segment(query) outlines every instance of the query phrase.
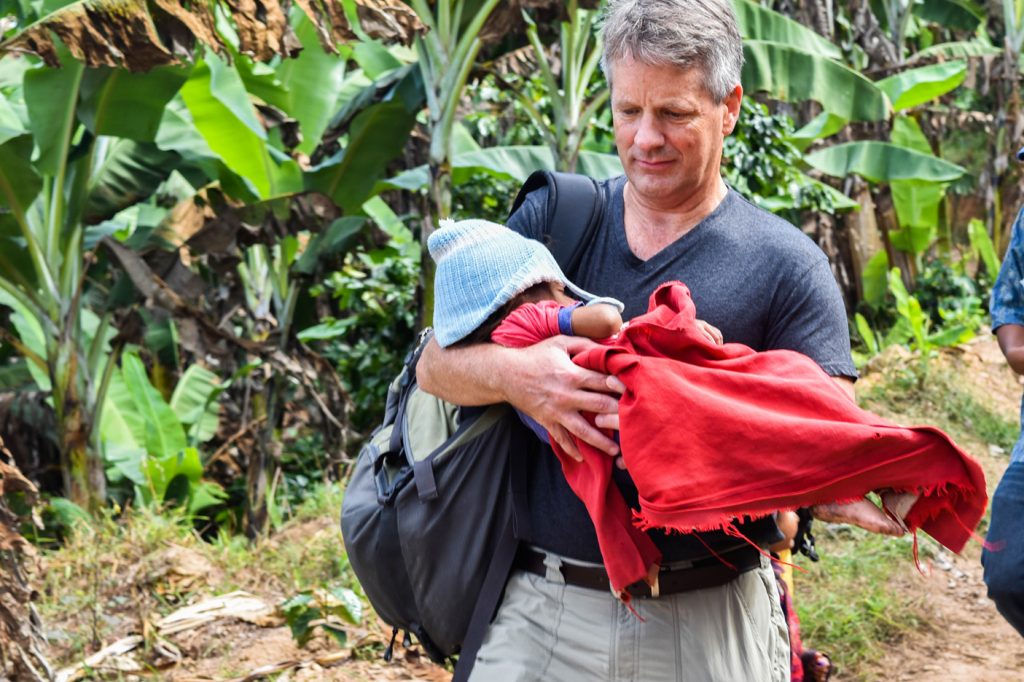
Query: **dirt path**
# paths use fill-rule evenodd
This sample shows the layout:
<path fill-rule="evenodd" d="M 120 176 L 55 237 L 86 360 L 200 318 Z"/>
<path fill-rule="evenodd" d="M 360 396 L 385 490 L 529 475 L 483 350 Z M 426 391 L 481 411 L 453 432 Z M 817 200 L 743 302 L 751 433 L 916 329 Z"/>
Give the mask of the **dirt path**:
<path fill-rule="evenodd" d="M 1024 679 L 1024 639 L 1003 620 L 987 597 L 978 558 L 980 553 L 975 546 L 961 558 L 944 551 L 931 563 L 926 576 L 910 577 L 920 584 L 916 587 L 928 595 L 925 608 L 932 626 L 906 638 L 896 647 L 879 652 L 879 672 L 888 671 L 885 678 L 906 681 L 989 682 Z"/>
<path fill-rule="evenodd" d="M 920 595 L 930 625 L 906 637 L 897 645 L 880 649 L 874 674 L 881 678 L 908 681 L 980 682 L 1012 680 L 1024 680 L 1024 640 L 1000 615 L 987 597 L 979 558 L 981 551 L 977 543 L 970 543 L 961 557 L 941 549 L 935 559 L 924 563 L 925 575 L 913 571 L 895 581 L 895 589 L 905 589 Z M 1021 380 L 1008 369 L 994 339 L 989 336 L 978 339 L 959 352 L 947 355 L 943 359 L 978 399 L 1010 421 L 1016 422 L 1021 396 Z M 1008 463 L 1008 454 L 991 449 L 980 443 L 968 448 L 985 468 L 990 496 Z"/>

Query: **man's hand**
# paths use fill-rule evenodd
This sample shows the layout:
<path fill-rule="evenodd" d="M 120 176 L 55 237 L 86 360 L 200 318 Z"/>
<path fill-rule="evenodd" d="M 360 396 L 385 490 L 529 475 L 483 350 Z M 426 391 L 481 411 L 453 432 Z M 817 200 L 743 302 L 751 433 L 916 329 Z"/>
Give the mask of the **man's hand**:
<path fill-rule="evenodd" d="M 544 427 L 567 454 L 578 461 L 582 459 L 572 435 L 611 455 L 619 454 L 618 445 L 584 418 L 580 412 L 595 413 L 598 428 L 618 428 L 618 398 L 626 387 L 615 377 L 582 368 L 572 362 L 571 356 L 597 346 L 593 341 L 580 337 L 557 336 L 518 351 L 510 377 L 510 384 L 504 388 L 505 399 L 515 407 L 531 417 Z"/>
<path fill-rule="evenodd" d="M 852 524 L 872 532 L 886 535 L 899 536 L 904 534 L 904 530 L 896 522 L 891 519 L 876 505 L 865 498 L 853 502 L 844 504 L 833 503 L 813 506 L 810 511 L 815 518 L 827 522 Z"/>
<path fill-rule="evenodd" d="M 580 337 L 557 336 L 522 349 L 514 349 L 488 343 L 443 350 L 432 339 L 427 345 L 417 365 L 417 378 L 421 389 L 457 405 L 485 405 L 506 401 L 537 421 L 572 458 L 581 459 L 572 435 L 613 456 L 619 452 L 617 444 L 599 429 L 618 429 L 618 400 L 625 387 L 617 378 L 582 368 L 572 362 L 571 356 L 597 346 L 593 341 Z M 596 429 L 580 413 L 588 412 L 596 414 Z"/>

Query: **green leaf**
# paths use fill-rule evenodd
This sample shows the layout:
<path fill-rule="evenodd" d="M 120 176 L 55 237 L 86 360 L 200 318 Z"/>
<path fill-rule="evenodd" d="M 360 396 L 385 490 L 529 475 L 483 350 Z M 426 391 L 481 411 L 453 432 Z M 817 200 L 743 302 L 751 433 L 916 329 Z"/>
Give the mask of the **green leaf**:
<path fill-rule="evenodd" d="M 120 370 L 116 370 L 111 376 L 102 413 L 100 428 L 100 439 L 108 448 L 113 446 L 136 450 L 144 451 L 147 429 L 144 417 L 138 408 Z M 112 461 L 109 452 L 106 460 Z M 141 469 L 138 477 L 142 478 Z"/>
<path fill-rule="evenodd" d="M 170 406 L 182 424 L 190 427 L 189 433 L 194 442 L 203 443 L 215 435 L 219 424 L 219 405 L 214 398 L 218 394 L 219 376 L 199 364 L 191 364 L 180 377 L 171 396 Z"/>
<path fill-rule="evenodd" d="M 198 450 L 191 447 L 186 447 L 178 453 L 162 457 L 148 457 L 145 461 L 143 470 L 147 477 L 148 484 L 157 501 L 163 500 L 172 481 L 179 476 L 185 479 L 189 483 L 189 487 L 201 478 L 203 469 Z"/>
<path fill-rule="evenodd" d="M 23 220 L 29 206 L 42 189 L 42 180 L 36 173 L 30 161 L 34 142 L 30 136 L 24 135 L 7 141 L 0 146 L 0 205 L 8 208 L 19 221 Z"/>
<path fill-rule="evenodd" d="M 895 298 L 897 312 L 906 321 L 914 336 L 918 349 L 923 352 L 927 350 L 925 335 L 925 319 L 919 301 L 907 291 L 901 277 L 900 268 L 893 268 L 889 271 L 888 278 L 889 291 Z"/>
<path fill-rule="evenodd" d="M 93 224 L 109 218 L 121 211 L 150 197 L 178 166 L 182 158 L 176 153 L 162 150 L 152 143 L 137 142 L 131 139 L 119 138 L 112 141 L 92 175 L 82 220 L 88 224 Z"/>
<path fill-rule="evenodd" d="M 37 150 L 35 165 L 41 173 L 56 176 L 65 163 L 71 139 L 76 123 L 76 107 L 81 79 L 84 69 L 81 63 L 68 59 L 63 67 L 58 69 L 48 68 L 38 68 L 26 72 L 24 79 L 24 94 L 28 115 L 29 126 L 32 131 Z"/>
<path fill-rule="evenodd" d="M 867 347 L 870 355 L 877 355 L 880 351 L 877 337 L 871 328 L 865 317 L 859 313 L 855 313 L 855 326 L 861 338 Z"/>
<path fill-rule="evenodd" d="M 330 635 L 340 647 L 345 647 L 347 644 L 347 632 L 343 629 L 336 626 L 330 623 L 324 623 L 323 626 L 324 630 Z"/>
<path fill-rule="evenodd" d="M 858 141 L 832 146 L 813 152 L 805 157 L 806 162 L 824 173 L 836 177 L 844 177 L 849 174 L 856 174 L 872 182 L 891 182 L 895 180 L 915 180 L 937 182 L 950 182 L 958 178 L 966 172 L 964 168 L 935 157 L 889 143 L 874 141 Z"/>
<path fill-rule="evenodd" d="M 250 125 L 236 116 L 234 111 L 244 109 L 242 102 L 234 102 L 234 107 L 228 107 L 212 91 L 211 69 L 201 62 L 196 65 L 190 79 L 181 87 L 181 94 L 191 116 L 193 124 L 202 136 L 208 146 L 228 168 L 246 180 L 259 197 L 266 198 L 271 195 L 271 160 L 263 137 L 253 132 Z M 167 136 L 158 135 L 158 144 L 166 149 L 168 142 Z M 251 108 L 243 89 L 244 105 Z M 166 118 L 160 132 L 164 133 L 163 126 L 167 123 Z M 175 132 L 182 133 L 180 125 Z"/>
<path fill-rule="evenodd" d="M 355 326 L 359 320 L 354 315 L 337 320 L 333 320 L 316 325 L 300 331 L 297 335 L 300 341 L 307 343 L 314 341 L 319 341 L 328 340 L 345 336 L 351 328 Z"/>
<path fill-rule="evenodd" d="M 217 99 L 240 121 L 248 127 L 250 131 L 262 140 L 266 140 L 266 132 L 257 115 L 249 94 L 242 79 L 237 70 L 223 59 L 214 53 L 208 52 L 205 61 L 210 73 L 210 93 Z"/>
<path fill-rule="evenodd" d="M 789 45 L 804 52 L 838 60 L 843 60 L 843 53 L 839 47 L 814 31 L 791 19 L 749 0 L 733 0 L 733 6 L 741 33 L 744 39 L 766 41 Z"/>
<path fill-rule="evenodd" d="M 875 84 L 860 74 L 837 62 L 778 43 L 748 40 L 744 42 L 745 61 L 742 74 L 744 90 L 750 93 L 762 91 L 779 100 L 790 102 L 816 101 L 828 112 L 847 120 L 864 121 L 884 120 L 888 117 L 889 109 L 885 96 Z"/>
<path fill-rule="evenodd" d="M 535 170 L 555 170 L 555 164 L 549 147 L 539 146 L 513 146 L 493 147 L 456 155 L 451 161 L 453 173 L 453 182 L 456 186 L 470 180 L 478 173 L 485 173 L 501 179 L 523 182 Z M 600 179 L 621 175 L 623 171 L 617 155 L 583 151 L 580 155 L 577 166 L 578 172 Z M 378 191 L 385 189 L 398 189 L 417 190 L 427 186 L 430 179 L 425 165 L 408 170 L 378 185 Z"/>
<path fill-rule="evenodd" d="M 331 614 L 339 617 L 354 625 L 360 625 L 362 618 L 362 602 L 352 589 L 341 587 L 335 587 L 330 590 L 330 594 L 338 600 L 338 604 L 328 609 Z"/>
<path fill-rule="evenodd" d="M 969 222 L 968 229 L 968 233 L 970 242 L 972 249 L 981 259 L 985 266 L 986 272 L 993 278 L 1000 272 L 1000 263 L 991 239 L 983 222 L 977 219 L 973 219 Z"/>
<path fill-rule="evenodd" d="M 871 257 L 865 265 L 861 274 L 862 288 L 864 300 L 873 307 L 877 308 L 882 305 L 885 299 L 887 288 L 888 257 L 884 250 L 880 250 Z"/>
<path fill-rule="evenodd" d="M 345 216 L 334 221 L 329 227 L 317 234 L 307 245 L 298 261 L 292 267 L 293 272 L 309 275 L 314 273 L 317 265 L 320 260 L 346 250 L 351 247 L 358 235 L 366 224 L 366 219 L 358 216 Z"/>
<path fill-rule="evenodd" d="M 383 44 L 378 41 L 357 42 L 353 52 L 353 58 L 369 78 L 376 79 L 390 71 L 404 66 Z"/>
<path fill-rule="evenodd" d="M 974 57 L 996 56 L 1002 54 L 1002 50 L 988 43 L 977 40 L 943 43 L 929 47 L 916 53 L 913 58 L 913 62 L 940 57 L 947 59 L 958 59 Z"/>
<path fill-rule="evenodd" d="M 891 142 L 899 146 L 917 151 L 923 154 L 934 155 L 930 144 L 915 118 L 904 115 L 896 115 L 893 121 L 893 129 L 890 137 Z"/>
<path fill-rule="evenodd" d="M 194 515 L 201 511 L 210 507 L 219 505 L 226 501 L 229 497 L 228 493 L 217 483 L 210 481 L 201 480 L 193 484 L 190 489 L 187 510 L 190 515 Z"/>
<path fill-rule="evenodd" d="M 914 15 L 927 22 L 935 23 L 947 28 L 974 31 L 984 18 L 984 13 L 972 3 L 956 0 L 925 0 L 918 4 L 913 4 L 912 9 Z"/>
<path fill-rule="evenodd" d="M 966 79 L 967 61 L 951 61 L 902 71 L 890 77 L 877 82 L 877 86 L 887 95 L 895 111 L 900 111 L 918 106 L 948 93 L 957 88 Z"/>
<path fill-rule="evenodd" d="M 166 105 L 188 78 L 188 70 L 175 67 L 157 67 L 145 73 L 132 73 L 122 69 L 101 68 L 97 69 L 87 69 L 83 77 L 81 90 L 82 98 L 79 108 L 79 118 L 96 135 L 107 135 L 149 142 L 155 139 Z"/>
<path fill-rule="evenodd" d="M 927 336 L 926 339 L 928 345 L 936 347 L 950 347 L 959 345 L 972 339 L 975 335 L 975 331 L 967 325 L 959 324 L 948 328 L 940 330 Z"/>
<path fill-rule="evenodd" d="M 0 306 L 7 306 L 13 311 L 9 317 L 9 322 L 21 343 L 31 352 L 45 361 L 47 357 L 46 338 L 40 319 L 28 308 L 4 290 L 0 288 Z M 40 366 L 30 360 L 27 364 L 27 368 L 39 390 L 46 392 L 51 391 L 51 382 L 48 369 Z"/>
<path fill-rule="evenodd" d="M 409 244 L 417 244 L 415 236 L 412 232 L 385 201 L 380 196 L 374 196 L 362 205 L 363 210 L 377 225 L 383 231 L 389 236 L 391 245 L 400 247 Z"/>
<path fill-rule="evenodd" d="M 330 197 L 346 212 L 356 212 L 371 194 L 375 184 L 392 160 L 401 154 L 415 121 L 416 112 L 410 111 L 405 102 L 394 100 L 374 104 L 357 115 L 352 122 L 348 137 L 348 143 L 343 151 L 307 175 L 307 189 L 319 191 Z"/>
<path fill-rule="evenodd" d="M 842 130 L 848 122 L 846 119 L 828 112 L 822 112 L 805 125 L 788 136 L 787 140 L 793 143 L 801 152 L 813 142 L 830 136 Z"/>
<path fill-rule="evenodd" d="M 125 352 L 121 357 L 123 379 L 146 426 L 144 445 L 152 460 L 161 460 L 176 456 L 184 450 L 187 444 L 183 428 L 174 412 L 151 383 L 141 360 L 135 352 Z"/>
<path fill-rule="evenodd" d="M 302 14 L 295 28 L 296 34 L 304 48 L 297 58 L 282 60 L 277 69 L 278 78 L 287 91 L 287 102 L 283 109 L 298 121 L 304 139 L 296 149 L 310 155 L 319 142 L 335 108 L 346 74 L 346 60 L 325 52 L 320 45 L 315 26 Z"/>
<path fill-rule="evenodd" d="M 903 251 L 915 254 L 924 252 L 934 239 L 939 219 L 939 208 L 945 192 L 943 185 L 939 183 L 908 180 L 892 181 L 890 187 L 900 229 L 890 235 L 893 246 Z"/>
<path fill-rule="evenodd" d="M 12 139 L 23 135 L 28 132 L 17 113 L 15 109 L 1 91 L 0 94 L 0 144 L 3 144 Z"/>
<path fill-rule="evenodd" d="M 62 497 L 54 497 L 49 500 L 47 505 L 54 514 L 60 524 L 68 528 L 72 528 L 80 524 L 88 527 L 92 525 L 92 518 L 84 509 L 72 501 Z"/>

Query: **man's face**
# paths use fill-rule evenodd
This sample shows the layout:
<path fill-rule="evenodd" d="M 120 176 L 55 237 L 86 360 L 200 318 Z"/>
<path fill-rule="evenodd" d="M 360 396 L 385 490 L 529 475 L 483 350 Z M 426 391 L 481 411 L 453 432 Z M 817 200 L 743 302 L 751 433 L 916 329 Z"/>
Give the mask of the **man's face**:
<path fill-rule="evenodd" d="M 682 69 L 669 65 L 650 65 L 625 57 L 612 64 L 612 108 L 617 150 L 632 188 L 647 203 L 668 208 L 716 190 L 718 186 L 723 138 L 734 129 L 743 90 L 739 86 L 721 103 L 716 103 L 704 87 L 700 70 Z"/>

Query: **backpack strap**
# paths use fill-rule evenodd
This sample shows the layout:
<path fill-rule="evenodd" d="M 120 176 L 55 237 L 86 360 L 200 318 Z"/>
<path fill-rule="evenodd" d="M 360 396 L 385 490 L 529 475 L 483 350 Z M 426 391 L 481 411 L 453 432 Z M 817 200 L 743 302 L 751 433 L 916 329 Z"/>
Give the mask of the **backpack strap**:
<path fill-rule="evenodd" d="M 596 180 L 585 175 L 546 171 L 535 171 L 526 180 L 514 202 L 510 215 L 520 207 L 530 193 L 542 187 L 548 187 L 546 228 L 547 246 L 568 277 L 573 280 L 583 255 L 590 245 L 604 214 L 605 196 Z"/>
<path fill-rule="evenodd" d="M 525 505 L 526 495 L 526 453 L 520 447 L 513 447 L 509 461 L 509 486 L 513 507 L 513 513 L 497 544 L 470 619 L 451 682 L 467 682 L 475 662 L 476 655 L 502 599 L 507 581 L 511 573 L 520 542 L 529 538 L 529 515 Z"/>

